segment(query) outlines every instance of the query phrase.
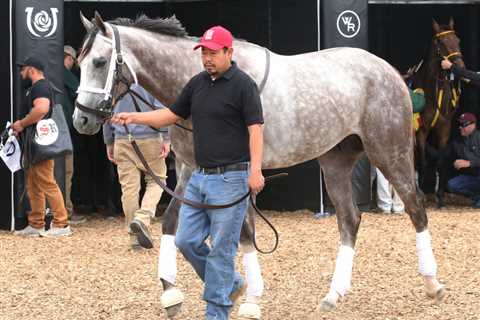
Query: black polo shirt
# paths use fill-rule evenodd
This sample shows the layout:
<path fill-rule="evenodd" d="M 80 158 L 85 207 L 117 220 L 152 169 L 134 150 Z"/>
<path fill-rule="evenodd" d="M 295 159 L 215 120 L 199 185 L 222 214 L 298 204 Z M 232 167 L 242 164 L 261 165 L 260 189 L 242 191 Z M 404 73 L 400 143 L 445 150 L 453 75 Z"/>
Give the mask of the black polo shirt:
<path fill-rule="evenodd" d="M 257 86 L 249 76 L 237 67 L 236 63 L 232 61 L 232 66 L 218 79 L 212 80 L 209 74 L 205 71 L 198 74 L 189 81 L 174 104 L 169 108 L 173 113 L 185 119 L 191 116 L 193 124 L 193 131 L 195 155 L 196 161 L 199 166 L 208 168 L 249 161 L 250 159 L 248 126 L 263 123 L 262 107 Z"/>

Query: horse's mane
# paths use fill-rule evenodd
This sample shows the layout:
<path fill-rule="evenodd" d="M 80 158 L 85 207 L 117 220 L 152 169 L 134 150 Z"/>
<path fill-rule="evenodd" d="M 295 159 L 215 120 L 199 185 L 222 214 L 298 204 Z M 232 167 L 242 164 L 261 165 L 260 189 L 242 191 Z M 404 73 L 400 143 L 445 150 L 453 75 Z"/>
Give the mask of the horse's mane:
<path fill-rule="evenodd" d="M 188 33 L 187 32 L 179 20 L 174 15 L 168 18 L 156 18 L 154 19 L 150 18 L 144 14 L 138 16 L 135 20 L 128 18 L 120 17 L 107 22 L 113 24 L 120 26 L 133 27 L 157 33 L 179 37 L 187 37 Z M 94 23 L 94 27 L 85 36 L 81 46 L 78 52 L 80 52 L 79 61 L 90 51 L 96 36 L 99 30 L 92 18 L 92 23 Z"/>
<path fill-rule="evenodd" d="M 133 27 L 145 30 L 168 35 L 179 37 L 184 37 L 189 36 L 185 29 L 175 15 L 168 18 L 156 18 L 154 19 L 150 18 L 143 13 L 134 20 L 128 18 L 124 18 L 120 17 L 110 21 L 109 22 L 116 25 L 122 26 Z"/>

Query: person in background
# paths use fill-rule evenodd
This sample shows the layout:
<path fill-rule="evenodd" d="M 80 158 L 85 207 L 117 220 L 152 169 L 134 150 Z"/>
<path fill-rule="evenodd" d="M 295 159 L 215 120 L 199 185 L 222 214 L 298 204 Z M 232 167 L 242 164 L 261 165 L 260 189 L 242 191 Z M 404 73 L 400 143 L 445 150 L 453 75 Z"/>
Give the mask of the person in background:
<path fill-rule="evenodd" d="M 67 220 L 67 214 L 62 193 L 54 177 L 54 159 L 48 159 L 34 164 L 27 163 L 26 176 L 26 189 L 30 203 L 31 211 L 28 215 L 28 226 L 21 230 L 15 232 L 16 235 L 29 236 L 46 236 L 50 237 L 69 236 L 72 232 Z M 23 110 L 29 110 L 29 113 L 23 118 L 14 122 L 11 127 L 17 136 L 27 127 L 34 125 L 39 121 L 49 112 L 52 98 L 50 86 L 44 76 L 44 62 L 38 58 L 32 56 L 17 64 L 20 68 L 22 82 L 27 88 L 25 97 L 21 100 L 24 105 Z M 53 220 L 49 229 L 45 232 L 45 219 L 46 201 L 47 199 L 53 214 Z"/>
<path fill-rule="evenodd" d="M 447 186 L 450 192 L 463 195 L 473 200 L 472 208 L 480 209 L 480 133 L 476 127 L 477 119 L 474 114 L 467 112 L 461 115 L 458 120 L 461 138 L 452 142 L 452 151 L 455 157 L 453 164 L 454 168 L 458 171 L 459 175 L 449 180 Z"/>
<path fill-rule="evenodd" d="M 134 150 L 124 126 L 113 124 L 107 121 L 103 127 L 103 133 L 108 159 L 117 165 L 118 174 L 122 192 L 122 203 L 127 229 L 131 236 L 131 245 L 133 249 L 148 248 L 153 248 L 153 241 L 150 230 L 151 219 L 155 216 L 156 208 L 162 194 L 162 189 L 147 172 Z M 164 128 L 160 131 L 145 125 L 129 124 L 129 129 L 147 162 L 155 175 L 165 179 L 167 170 L 165 160 L 170 151 L 170 141 L 167 128 Z M 130 89 L 135 92 L 158 109 L 165 107 L 139 85 L 133 84 Z M 114 110 L 115 113 L 135 111 L 135 106 L 130 95 L 126 95 L 119 101 Z M 139 201 L 142 172 L 145 176 L 146 190 L 139 206 Z M 138 105 L 141 111 L 152 110 L 138 98 Z"/>
<path fill-rule="evenodd" d="M 390 214 L 391 213 L 397 214 L 401 214 L 405 212 L 405 208 L 402 201 L 393 187 L 378 168 L 375 168 L 376 174 L 377 198 L 377 206 L 380 213 Z"/>
<path fill-rule="evenodd" d="M 66 207 L 68 214 L 70 224 L 74 225 L 86 222 L 86 217 L 75 212 L 72 200 L 72 180 L 74 172 L 74 160 L 76 135 L 77 135 L 73 126 L 72 119 L 74 107 L 74 102 L 76 98 L 76 92 L 79 85 L 79 81 L 75 74 L 72 71 L 73 67 L 76 66 L 76 52 L 74 48 L 68 45 L 64 45 L 64 68 L 63 72 L 64 82 L 64 99 L 62 104 L 65 117 L 70 130 L 70 134 L 73 144 L 74 152 L 65 156 L 65 193 Z"/>
<path fill-rule="evenodd" d="M 139 113 L 117 113 L 112 119 L 113 123 L 124 124 L 136 123 L 158 127 L 162 127 L 192 117 L 195 158 L 198 167 L 192 174 L 186 187 L 184 197 L 191 200 L 205 204 L 224 204 L 237 200 L 249 191 L 255 196 L 264 188 L 264 179 L 261 169 L 263 153 L 263 112 L 259 93 L 255 82 L 232 61 L 233 49 L 233 38 L 230 31 L 220 26 L 209 28 L 194 49 L 201 48 L 201 58 L 205 70 L 190 79 L 173 105 L 161 110 Z M 182 203 L 179 214 L 178 228 L 175 237 L 175 244 L 192 266 L 204 284 L 203 298 L 207 303 L 205 315 L 206 320 L 227 320 L 233 304 L 246 289 L 246 284 L 239 273 L 235 271 L 235 258 L 239 244 L 241 228 L 246 215 L 249 197 L 230 207 L 216 210 L 195 207 Z"/>

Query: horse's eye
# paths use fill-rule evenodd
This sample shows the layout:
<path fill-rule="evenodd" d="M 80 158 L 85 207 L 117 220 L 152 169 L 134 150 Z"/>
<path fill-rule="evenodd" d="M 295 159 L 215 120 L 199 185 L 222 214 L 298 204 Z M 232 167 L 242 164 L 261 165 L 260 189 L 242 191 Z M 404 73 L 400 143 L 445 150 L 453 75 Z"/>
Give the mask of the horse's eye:
<path fill-rule="evenodd" d="M 103 57 L 99 57 L 101 58 L 95 58 L 93 59 L 93 63 L 96 68 L 99 68 L 105 65 L 107 61 L 107 59 Z"/>

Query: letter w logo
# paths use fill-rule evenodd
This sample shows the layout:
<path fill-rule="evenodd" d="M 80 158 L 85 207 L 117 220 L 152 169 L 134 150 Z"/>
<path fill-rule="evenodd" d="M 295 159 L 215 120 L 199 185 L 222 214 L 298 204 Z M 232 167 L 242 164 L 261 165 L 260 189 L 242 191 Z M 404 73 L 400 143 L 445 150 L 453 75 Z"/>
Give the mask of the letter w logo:
<path fill-rule="evenodd" d="M 346 16 L 341 18 L 343 23 L 347 26 L 347 31 L 350 32 L 355 32 L 355 24 L 350 21 L 352 21 L 352 17 L 350 16 Z"/>

